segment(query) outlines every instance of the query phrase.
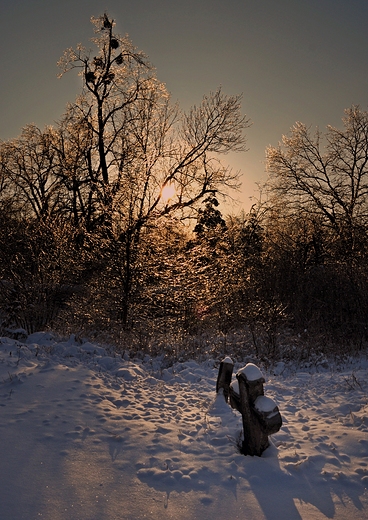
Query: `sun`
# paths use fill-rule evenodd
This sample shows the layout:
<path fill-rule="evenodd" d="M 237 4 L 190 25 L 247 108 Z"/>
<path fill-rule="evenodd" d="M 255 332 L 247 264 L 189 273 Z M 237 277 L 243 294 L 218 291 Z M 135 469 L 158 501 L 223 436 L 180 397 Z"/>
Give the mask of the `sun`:
<path fill-rule="evenodd" d="M 175 187 L 173 183 L 169 183 L 165 185 L 164 185 L 161 190 L 161 199 L 165 202 L 167 202 L 174 197 L 176 192 Z"/>

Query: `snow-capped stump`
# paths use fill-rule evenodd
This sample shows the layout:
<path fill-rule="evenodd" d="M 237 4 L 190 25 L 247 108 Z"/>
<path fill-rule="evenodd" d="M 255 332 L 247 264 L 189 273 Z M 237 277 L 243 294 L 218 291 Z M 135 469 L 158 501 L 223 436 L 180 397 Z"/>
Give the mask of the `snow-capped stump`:
<path fill-rule="evenodd" d="M 263 384 L 265 383 L 265 379 L 260 369 L 256 365 L 252 363 L 248 363 L 247 365 L 238 371 L 237 376 L 238 381 L 240 375 L 243 375 L 247 382 L 249 397 L 253 403 L 257 397 L 264 394 Z"/>
<path fill-rule="evenodd" d="M 255 401 L 254 404 L 254 408 L 258 416 L 261 426 L 263 430 L 267 435 L 271 435 L 277 432 L 280 428 L 282 424 L 282 419 L 278 408 L 274 400 L 261 394 Z"/>
<path fill-rule="evenodd" d="M 225 398 L 226 402 L 228 402 L 229 394 L 229 389 L 231 381 L 233 370 L 233 360 L 229 357 L 225 357 L 220 364 L 219 370 L 216 387 L 216 393 L 219 393 L 220 389 L 223 389 L 223 394 Z"/>
<path fill-rule="evenodd" d="M 277 407 L 277 406 L 274 400 L 270 398 L 263 395 L 262 395 L 258 397 L 257 397 L 254 403 L 255 409 L 259 412 L 268 414 L 272 412 L 273 413 Z"/>
<path fill-rule="evenodd" d="M 282 420 L 279 410 L 275 402 L 270 398 L 264 396 L 264 387 L 265 379 L 259 368 L 254 363 L 249 363 L 239 371 L 236 375 L 237 380 L 231 383 L 232 365 L 231 360 L 231 372 L 229 367 L 225 369 L 225 359 L 220 366 L 217 387 L 217 393 L 220 388 L 224 388 L 224 392 L 226 402 L 230 396 L 230 405 L 238 410 L 242 414 L 244 434 L 244 440 L 242 446 L 242 452 L 246 455 L 255 455 L 260 456 L 269 445 L 268 436 L 277 432 L 281 428 Z M 228 370 L 225 375 L 224 370 Z M 225 395 L 226 388 L 227 395 Z"/>
<path fill-rule="evenodd" d="M 246 377 L 248 381 L 254 381 L 263 380 L 264 384 L 265 380 L 263 375 L 260 369 L 256 365 L 252 363 L 248 363 L 248 364 L 243 367 L 243 368 L 239 370 L 238 374 L 243 373 Z"/>
<path fill-rule="evenodd" d="M 268 435 L 275 433 L 281 428 L 282 422 L 281 416 L 275 403 L 270 399 L 264 396 L 264 390 L 263 386 L 265 379 L 257 366 L 250 363 L 238 372 L 236 376 L 239 384 L 240 410 L 243 420 L 244 438 L 242 450 L 245 455 L 255 455 L 260 456 L 269 445 Z"/>

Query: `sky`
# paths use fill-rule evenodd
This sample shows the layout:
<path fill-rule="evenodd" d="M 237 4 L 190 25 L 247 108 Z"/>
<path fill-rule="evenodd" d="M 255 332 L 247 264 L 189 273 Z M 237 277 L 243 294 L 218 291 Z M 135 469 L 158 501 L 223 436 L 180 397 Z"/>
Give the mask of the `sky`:
<path fill-rule="evenodd" d="M 258 184 L 265 182 L 265 150 L 268 145 L 277 146 L 283 134 L 287 134 L 297 120 L 323 131 L 327 125 L 341 126 L 344 109 L 356 104 L 366 111 L 368 103 L 368 32 L 366 28 L 368 5 L 367 0 L 239 0 L 154 0 L 0 0 L 0 140 L 18 137 L 25 124 L 34 123 L 41 128 L 55 123 L 62 115 L 68 102 L 72 102 L 80 91 L 81 81 L 73 70 L 59 80 L 57 62 L 65 49 L 83 42 L 87 47 L 94 32 L 89 18 L 108 12 L 116 21 L 116 32 L 122 35 L 128 34 L 136 47 L 146 53 L 157 70 L 157 75 L 183 109 L 199 103 L 204 95 L 221 86 L 225 94 L 243 94 L 243 111 L 253 124 L 246 132 L 248 152 L 227 156 L 223 160 L 235 170 L 241 170 L 242 189 L 235 196 L 240 203 L 231 207 L 231 213 L 250 208 L 253 197 L 258 195 Z"/>

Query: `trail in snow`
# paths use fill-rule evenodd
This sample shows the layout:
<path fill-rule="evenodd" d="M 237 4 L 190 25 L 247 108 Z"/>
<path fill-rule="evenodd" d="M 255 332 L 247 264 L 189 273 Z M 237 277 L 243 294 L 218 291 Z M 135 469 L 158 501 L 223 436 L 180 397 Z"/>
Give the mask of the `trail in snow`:
<path fill-rule="evenodd" d="M 368 364 L 365 359 L 353 360 L 343 367 L 330 366 L 319 373 L 286 368 L 280 375 L 266 374 L 265 394 L 275 400 L 283 417 L 283 428 L 272 437 L 272 446 L 260 457 L 245 457 L 238 452 L 236 444 L 242 429 L 241 415 L 227 405 L 222 396 L 215 396 L 218 363 L 212 360 L 201 363 L 190 361 L 166 367 L 161 359 L 129 359 L 92 343 L 79 344 L 73 337 L 63 343 L 49 335 L 39 333 L 19 342 L 6 338 L 0 339 L 0 520 L 36 519 L 69 520 L 212 519 L 237 518 L 277 520 L 286 519 L 362 519 L 368 517 Z M 238 362 L 235 371 L 243 365 Z"/>

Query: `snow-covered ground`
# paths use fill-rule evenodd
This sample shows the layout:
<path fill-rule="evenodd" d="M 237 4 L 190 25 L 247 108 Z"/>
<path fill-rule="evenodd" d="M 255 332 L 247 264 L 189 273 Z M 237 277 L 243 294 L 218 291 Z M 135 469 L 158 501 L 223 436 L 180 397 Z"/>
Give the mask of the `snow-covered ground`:
<path fill-rule="evenodd" d="M 262 457 L 246 457 L 238 453 L 237 444 L 242 426 L 240 414 L 226 404 L 222 395 L 215 395 L 218 366 L 214 361 L 177 363 L 166 369 L 161 359 L 136 360 L 90 343 L 81 344 L 72 337 L 67 341 L 58 341 L 47 333 L 38 333 L 22 341 L 5 338 L 0 339 L 0 519 L 95 520 L 186 519 L 210 520 L 247 519 L 287 520 L 302 519 L 367 519 L 368 515 L 368 365 L 367 359 L 351 360 L 342 367 L 327 365 L 318 369 L 293 369 L 280 363 L 272 373 L 266 373 L 265 394 L 275 400 L 283 417 L 283 425 Z"/>

